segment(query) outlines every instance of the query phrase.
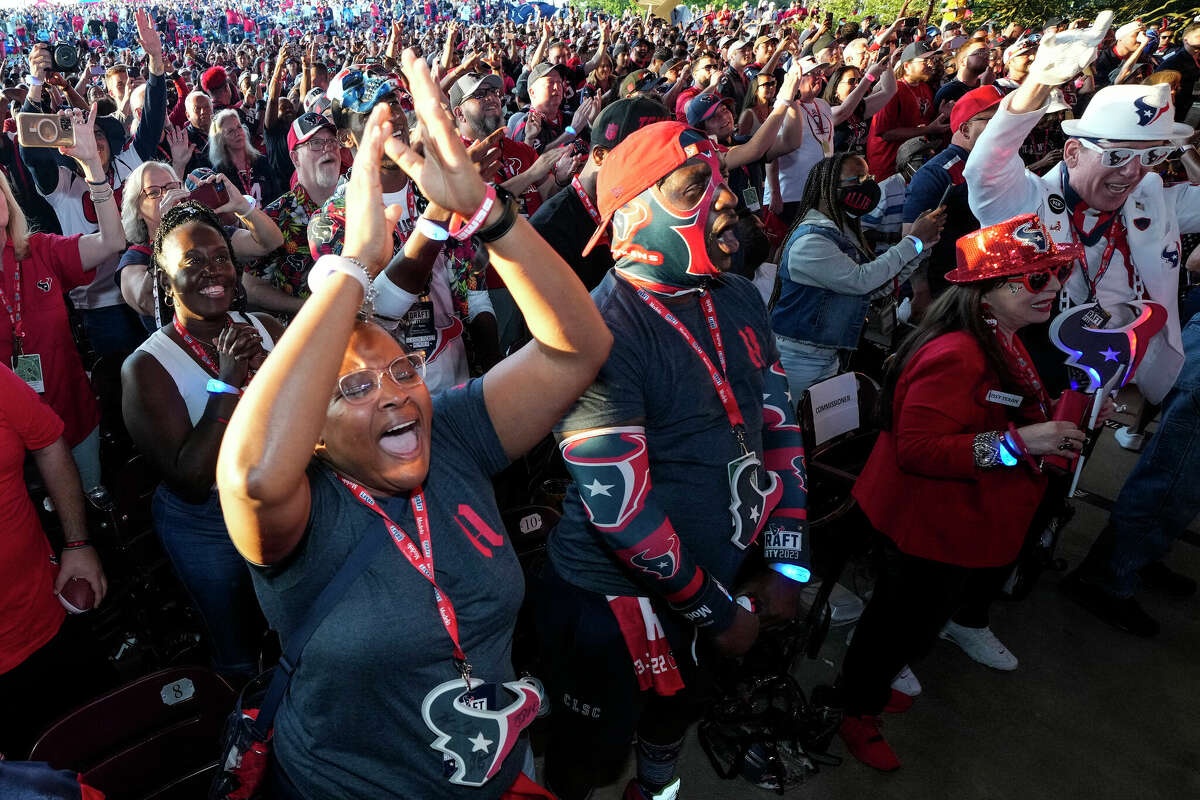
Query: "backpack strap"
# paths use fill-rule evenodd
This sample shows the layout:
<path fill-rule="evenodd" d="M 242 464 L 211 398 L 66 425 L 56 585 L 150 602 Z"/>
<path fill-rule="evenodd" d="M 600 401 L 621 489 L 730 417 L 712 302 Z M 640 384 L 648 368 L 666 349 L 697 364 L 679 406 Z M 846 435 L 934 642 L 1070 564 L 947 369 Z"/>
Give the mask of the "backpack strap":
<path fill-rule="evenodd" d="M 379 534 L 379 525 L 370 525 L 354 549 L 338 571 L 317 597 L 300 627 L 292 634 L 273 673 L 252 729 L 255 735 L 261 740 L 265 739 L 298 664 L 301 653 L 315 631 L 342 598 L 351 584 L 363 573 L 373 557 L 389 538 Z"/>

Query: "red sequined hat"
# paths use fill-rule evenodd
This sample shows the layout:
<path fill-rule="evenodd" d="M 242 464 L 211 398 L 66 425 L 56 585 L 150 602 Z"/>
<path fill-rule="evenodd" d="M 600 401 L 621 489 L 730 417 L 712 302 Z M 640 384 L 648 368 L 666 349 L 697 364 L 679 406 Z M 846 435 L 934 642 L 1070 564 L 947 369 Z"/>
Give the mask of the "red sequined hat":
<path fill-rule="evenodd" d="M 1052 270 L 1084 256 L 1082 246 L 1076 243 L 1055 243 L 1036 214 L 1025 214 L 979 230 L 957 239 L 957 268 L 945 274 L 946 280 L 955 283 L 967 283 L 990 279 L 1010 277 Z"/>

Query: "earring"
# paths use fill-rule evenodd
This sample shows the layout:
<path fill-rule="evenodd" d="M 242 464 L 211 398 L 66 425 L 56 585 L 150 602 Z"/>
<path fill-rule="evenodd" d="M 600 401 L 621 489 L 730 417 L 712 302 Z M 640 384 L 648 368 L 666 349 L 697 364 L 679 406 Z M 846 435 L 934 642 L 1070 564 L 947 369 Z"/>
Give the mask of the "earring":
<path fill-rule="evenodd" d="M 165 293 L 164 302 L 168 307 L 173 307 L 175 303 L 173 294 L 169 291 Z"/>

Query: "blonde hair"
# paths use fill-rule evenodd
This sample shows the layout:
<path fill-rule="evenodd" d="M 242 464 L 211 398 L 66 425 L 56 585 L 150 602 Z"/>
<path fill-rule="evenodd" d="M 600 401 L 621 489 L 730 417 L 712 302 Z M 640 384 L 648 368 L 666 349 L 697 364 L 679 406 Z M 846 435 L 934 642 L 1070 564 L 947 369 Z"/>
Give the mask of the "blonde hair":
<path fill-rule="evenodd" d="M 12 244 L 17 259 L 22 260 L 29 256 L 28 238 L 29 232 L 27 219 L 16 199 L 9 182 L 6 176 L 0 171 L 0 193 L 2 193 L 8 208 L 8 222 L 5 229 L 8 241 Z"/>

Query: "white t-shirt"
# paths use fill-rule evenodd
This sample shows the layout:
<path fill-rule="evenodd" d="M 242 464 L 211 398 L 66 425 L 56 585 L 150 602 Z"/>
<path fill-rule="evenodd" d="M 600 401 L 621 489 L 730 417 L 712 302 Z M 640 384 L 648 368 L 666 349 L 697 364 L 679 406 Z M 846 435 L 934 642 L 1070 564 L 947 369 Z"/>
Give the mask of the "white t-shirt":
<path fill-rule="evenodd" d="M 796 202 L 802 199 L 809 172 L 820 161 L 832 150 L 833 133 L 832 110 L 828 103 L 819 97 L 812 101 L 801 103 L 801 125 L 805 126 L 801 147 L 777 159 L 780 193 L 783 202 Z M 765 203 L 771 203 L 772 197 L 769 180 L 764 195 Z"/>

